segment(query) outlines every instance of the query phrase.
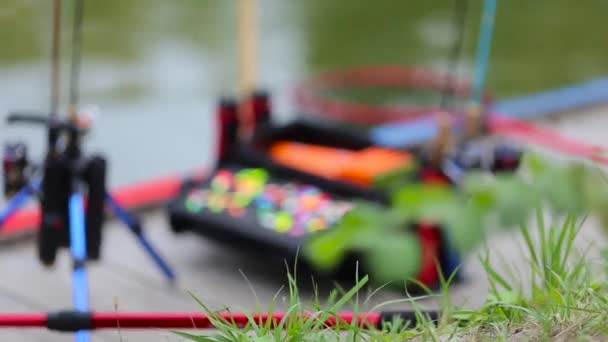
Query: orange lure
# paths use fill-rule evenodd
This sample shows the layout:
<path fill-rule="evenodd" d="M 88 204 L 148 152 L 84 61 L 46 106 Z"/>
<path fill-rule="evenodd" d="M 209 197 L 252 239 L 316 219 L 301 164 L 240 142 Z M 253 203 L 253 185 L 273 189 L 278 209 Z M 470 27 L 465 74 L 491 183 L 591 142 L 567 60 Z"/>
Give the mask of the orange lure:
<path fill-rule="evenodd" d="M 341 149 L 317 145 L 284 141 L 280 141 L 271 145 L 270 154 L 275 161 L 290 167 L 330 179 L 348 181 L 366 186 L 371 185 L 377 176 L 408 166 L 412 160 L 412 155 L 408 153 L 379 147 L 370 147 L 356 151 L 345 149 Z"/>

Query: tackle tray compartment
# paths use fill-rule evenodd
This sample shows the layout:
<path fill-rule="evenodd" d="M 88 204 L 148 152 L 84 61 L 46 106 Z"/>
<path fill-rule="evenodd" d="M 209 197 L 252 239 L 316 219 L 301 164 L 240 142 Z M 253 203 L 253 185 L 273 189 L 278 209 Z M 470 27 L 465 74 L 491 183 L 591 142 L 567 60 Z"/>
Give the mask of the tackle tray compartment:
<path fill-rule="evenodd" d="M 227 160 L 223 161 L 203 180 L 186 182 L 178 195 L 168 206 L 171 227 L 175 232 L 190 231 L 227 244 L 242 250 L 265 251 L 287 257 L 294 256 L 310 234 L 315 232 L 319 233 L 334 226 L 356 199 L 362 199 L 385 205 L 388 201 L 385 194 L 379 191 L 362 188 L 346 183 L 332 181 L 273 163 L 258 150 L 248 146 L 240 145 Z M 269 222 L 270 217 L 276 221 L 272 227 Z M 247 191 L 252 191 L 256 194 L 252 196 Z"/>

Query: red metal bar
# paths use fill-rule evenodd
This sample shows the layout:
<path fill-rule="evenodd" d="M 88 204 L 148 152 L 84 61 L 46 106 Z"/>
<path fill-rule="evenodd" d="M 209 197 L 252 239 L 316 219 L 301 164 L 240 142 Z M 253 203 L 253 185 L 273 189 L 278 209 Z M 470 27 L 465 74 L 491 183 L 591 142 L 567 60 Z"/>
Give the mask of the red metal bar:
<path fill-rule="evenodd" d="M 567 137 L 551 129 L 539 126 L 529 122 L 512 118 L 498 114 L 492 114 L 488 121 L 489 129 L 494 133 L 510 137 L 521 139 L 555 150 L 559 152 L 584 158 L 608 165 L 608 156 L 601 155 L 601 153 L 606 153 L 608 150 L 604 147 L 587 143 Z"/>
<path fill-rule="evenodd" d="M 238 326 L 244 326 L 251 321 L 245 313 L 232 313 L 224 312 L 215 314 L 211 316 L 202 313 L 192 312 L 97 312 L 90 313 L 64 312 L 59 315 L 42 313 L 8 313 L 0 314 L 0 328 L 7 328 L 12 327 L 17 328 L 52 327 L 56 330 L 64 331 L 94 329 L 147 329 L 151 328 L 180 329 L 209 329 L 214 328 L 213 322 L 218 319 L 230 322 Z M 351 324 L 355 319 L 361 327 L 379 327 L 383 313 L 378 312 L 372 313 L 365 313 L 341 312 L 325 320 L 324 325 L 330 328 L 339 324 Z M 285 316 L 281 311 L 271 314 L 254 314 L 250 316 L 257 324 L 265 324 L 270 323 L 276 327 Z M 81 327 L 76 322 L 84 322 Z M 310 313 L 303 317 L 312 317 Z M 410 317 L 412 313 L 404 313 Z"/>
<path fill-rule="evenodd" d="M 0 315 L 0 327 L 45 327 L 47 323 L 47 314 L 43 313 L 4 313 Z"/>
<path fill-rule="evenodd" d="M 138 313 L 122 313 L 104 312 L 104 313 L 92 313 L 93 326 L 95 329 L 112 328 L 131 328 L 135 329 L 150 328 L 172 328 L 195 329 L 205 329 L 214 328 L 212 318 L 224 320 L 231 322 L 239 326 L 245 326 L 249 321 L 248 316 L 244 313 L 219 313 L 211 318 L 207 315 L 199 313 L 164 313 L 160 312 Z M 380 318 L 380 313 L 363 313 L 356 316 L 351 312 L 345 312 L 329 318 L 325 322 L 325 326 L 335 326 L 337 322 L 350 324 L 356 317 L 360 325 L 376 326 Z M 269 322 L 275 326 L 284 318 L 284 313 L 278 312 L 271 315 L 265 314 L 257 314 L 250 316 L 257 324 L 265 324 Z"/>

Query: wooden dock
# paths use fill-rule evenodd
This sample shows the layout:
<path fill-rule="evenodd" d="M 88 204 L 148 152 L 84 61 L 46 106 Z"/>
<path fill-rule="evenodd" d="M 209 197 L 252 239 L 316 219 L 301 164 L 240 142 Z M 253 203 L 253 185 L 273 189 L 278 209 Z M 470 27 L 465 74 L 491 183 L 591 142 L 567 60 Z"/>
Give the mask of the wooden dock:
<path fill-rule="evenodd" d="M 286 282 L 285 266 L 278 262 L 271 266 L 259 262 L 254 255 L 241 255 L 191 234 L 175 235 L 170 231 L 163 210 L 155 209 L 142 214 L 146 231 L 162 253 L 176 269 L 179 280 L 175 286 L 169 286 L 140 248 L 130 232 L 115 221 L 108 222 L 104 243 L 103 258 L 100 263 L 91 265 L 89 274 L 91 307 L 96 310 L 113 311 L 196 311 L 201 309 L 190 296 L 190 292 L 212 308 L 230 307 L 236 309 L 258 309 L 258 299 L 263 309 Z M 13 312 L 50 311 L 71 308 L 71 263 L 67 251 L 62 254 L 54 268 L 46 269 L 38 263 L 33 241 L 24 241 L 0 245 L 0 312 Z M 608 146 L 608 136 L 605 132 L 608 125 L 608 107 L 598 107 L 552 119 L 551 125 L 572 136 Z M 471 253 L 465 264 L 465 281 L 455 286 L 453 294 L 456 303 L 477 306 L 483 302 L 487 288 L 486 280 L 475 253 Z M 94 341 L 182 341 L 171 332 L 158 330 L 136 331 L 113 331 L 94 332 Z M 500 255 L 514 265 L 524 265 L 525 258 L 518 248 L 519 238 L 516 234 L 504 232 L 492 237 L 488 244 L 493 254 Z M 73 341 L 73 335 L 37 330 L 12 330 L 0 330 L 0 341 Z M 592 241 L 602 244 L 595 222 L 591 219 L 585 226 L 581 245 Z M 405 296 L 403 291 L 383 291 L 371 301 L 376 303 Z M 287 294 L 284 288 L 277 298 L 279 307 Z M 303 279 L 303 283 L 310 283 L 310 279 Z"/>

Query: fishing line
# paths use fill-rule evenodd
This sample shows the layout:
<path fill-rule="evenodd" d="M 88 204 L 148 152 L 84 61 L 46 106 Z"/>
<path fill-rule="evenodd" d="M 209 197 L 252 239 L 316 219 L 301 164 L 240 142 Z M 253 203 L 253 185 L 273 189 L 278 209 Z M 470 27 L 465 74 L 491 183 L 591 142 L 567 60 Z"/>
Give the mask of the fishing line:
<path fill-rule="evenodd" d="M 51 73 L 50 114 L 51 118 L 57 115 L 59 103 L 60 89 L 59 67 L 60 59 L 60 43 L 61 21 L 61 0 L 54 0 L 53 5 L 52 41 Z"/>
<path fill-rule="evenodd" d="M 453 27 L 457 29 L 457 35 L 448 58 L 446 75 L 445 80 L 445 87 L 441 95 L 441 108 L 446 108 L 448 104 L 452 104 L 454 96 L 454 81 L 456 78 L 458 65 L 464 44 L 464 39 L 466 28 L 468 7 L 467 0 L 454 0 L 453 15 Z"/>
<path fill-rule="evenodd" d="M 77 111 L 77 107 L 79 102 L 79 81 L 81 65 L 81 49 L 84 6 L 84 0 L 76 0 L 75 3 L 72 38 L 72 54 L 71 69 L 70 92 L 70 100 L 71 112 L 70 114 L 74 116 Z"/>
<path fill-rule="evenodd" d="M 452 125 L 450 116 L 448 112 L 448 104 L 453 106 L 454 91 L 453 86 L 453 80 L 455 79 L 456 71 L 461 53 L 464 40 L 464 33 L 466 28 L 467 6 L 466 0 L 454 0 L 453 15 L 453 27 L 458 32 L 453 44 L 447 60 L 447 69 L 445 75 L 445 84 L 440 96 L 440 108 L 443 110 L 438 113 L 436 118 L 439 131 L 436 138 L 431 144 L 431 148 L 429 152 L 430 162 L 437 167 L 442 164 L 445 151 L 450 143 L 451 137 Z"/>

